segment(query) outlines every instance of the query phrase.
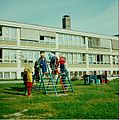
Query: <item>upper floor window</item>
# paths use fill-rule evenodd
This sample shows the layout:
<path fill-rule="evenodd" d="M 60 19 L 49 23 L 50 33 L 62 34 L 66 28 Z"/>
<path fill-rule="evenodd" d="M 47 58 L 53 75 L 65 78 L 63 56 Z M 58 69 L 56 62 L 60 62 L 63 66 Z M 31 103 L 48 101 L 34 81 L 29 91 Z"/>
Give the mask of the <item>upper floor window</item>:
<path fill-rule="evenodd" d="M 113 65 L 114 64 L 119 64 L 119 56 L 112 56 Z"/>
<path fill-rule="evenodd" d="M 16 28 L 4 27 L 3 27 L 2 31 L 3 29 L 2 34 L 3 32 L 2 37 L 3 35 L 2 39 L 4 40 L 8 40 L 15 41 L 17 38 L 17 33 Z"/>
<path fill-rule="evenodd" d="M 0 25 L 0 36 L 2 36 L 2 27 Z"/>
<path fill-rule="evenodd" d="M 16 50 L 3 49 L 3 51 L 1 48 L 1 52 L 0 55 L 1 53 L 0 60 L 1 58 L 1 62 L 10 63 L 16 63 L 16 58 L 17 54 L 16 56 Z"/>
<path fill-rule="evenodd" d="M 59 34 L 58 37 L 58 41 L 59 45 L 73 46 L 84 47 L 85 45 L 85 37 L 76 35 L 66 34 Z"/>
<path fill-rule="evenodd" d="M 56 37 L 46 36 L 40 36 L 40 43 L 45 44 L 55 44 L 56 43 L 55 38 Z"/>
<path fill-rule="evenodd" d="M 100 47 L 100 39 L 99 38 L 89 37 L 88 40 L 88 47 L 91 48 L 95 48 Z"/>

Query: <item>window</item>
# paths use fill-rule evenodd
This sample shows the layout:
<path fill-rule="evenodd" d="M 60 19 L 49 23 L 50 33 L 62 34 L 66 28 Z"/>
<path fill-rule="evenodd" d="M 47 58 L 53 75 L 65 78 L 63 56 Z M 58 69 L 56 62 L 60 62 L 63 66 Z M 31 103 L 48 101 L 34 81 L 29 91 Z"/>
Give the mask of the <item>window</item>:
<path fill-rule="evenodd" d="M 4 58 L 4 62 L 9 63 L 10 61 L 10 50 L 4 50 L 3 52 Z"/>
<path fill-rule="evenodd" d="M 89 37 L 88 40 L 88 47 L 91 48 L 95 48 L 100 47 L 100 39 L 99 38 Z"/>
<path fill-rule="evenodd" d="M 0 26 L 0 36 L 2 36 L 2 26 Z"/>
<path fill-rule="evenodd" d="M 73 36 L 69 35 L 69 44 L 71 47 L 72 43 L 72 37 Z"/>
<path fill-rule="evenodd" d="M 115 50 L 119 50 L 119 41 L 117 40 L 113 40 L 111 41 L 112 45 L 112 49 Z"/>
<path fill-rule="evenodd" d="M 15 50 L 11 50 L 11 63 L 16 63 L 16 51 Z"/>
<path fill-rule="evenodd" d="M 82 71 L 79 71 L 79 76 L 82 76 Z"/>
<path fill-rule="evenodd" d="M 82 40 L 83 40 L 83 44 L 85 44 L 85 37 L 83 35 Z"/>
<path fill-rule="evenodd" d="M 111 56 L 105 55 L 103 57 L 103 63 L 106 64 L 110 64 L 110 57 Z"/>
<path fill-rule="evenodd" d="M 78 64 L 82 64 L 81 58 L 81 54 L 78 54 L 77 56 Z"/>
<path fill-rule="evenodd" d="M 76 44 L 76 38 L 73 34 L 72 37 L 72 46 L 76 46 L 77 42 Z"/>
<path fill-rule="evenodd" d="M 0 78 L 3 78 L 3 72 L 0 72 Z"/>
<path fill-rule="evenodd" d="M 73 63 L 73 55 L 74 54 L 70 53 L 68 55 L 68 63 L 71 64 Z"/>
<path fill-rule="evenodd" d="M 6 40 L 12 40 L 13 41 L 17 39 L 17 29 L 16 28 L 4 27 L 3 28 L 3 39 Z"/>
<path fill-rule="evenodd" d="M 119 56 L 112 56 L 113 64 L 119 64 Z"/>
<path fill-rule="evenodd" d="M 50 37 L 50 42 L 51 44 L 55 44 L 55 37 Z"/>
<path fill-rule="evenodd" d="M 4 72 L 4 77 L 5 79 L 9 79 L 10 77 L 10 72 Z"/>
<path fill-rule="evenodd" d="M 82 56 L 82 61 L 84 65 L 86 62 L 86 55 L 85 54 L 81 54 Z"/>
<path fill-rule="evenodd" d="M 83 75 L 86 75 L 86 71 L 83 71 Z"/>
<path fill-rule="evenodd" d="M 38 61 L 39 57 L 40 56 L 39 51 L 34 51 L 34 57 L 35 61 Z"/>
<path fill-rule="evenodd" d="M 27 62 L 32 63 L 38 60 L 40 55 L 40 52 L 38 51 L 21 51 L 21 57 L 22 55 L 21 62 L 23 62 L 23 63 L 27 61 Z"/>
<path fill-rule="evenodd" d="M 93 57 L 92 59 L 93 56 L 92 55 L 88 55 L 88 58 L 89 64 L 93 64 Z"/>
<path fill-rule="evenodd" d="M 57 44 L 62 45 L 63 45 L 63 36 L 64 35 L 60 34 L 58 36 L 58 41 L 59 43 Z"/>
<path fill-rule="evenodd" d="M 3 58 L 2 58 L 5 63 L 16 63 L 16 50 L 13 50 L 3 49 Z"/>
<path fill-rule="evenodd" d="M 70 71 L 70 75 L 72 78 L 73 74 L 73 71 Z"/>
<path fill-rule="evenodd" d="M 40 36 L 40 40 L 44 40 L 44 36 Z"/>
<path fill-rule="evenodd" d="M 77 54 L 74 54 L 74 58 L 73 63 L 76 64 L 78 63 L 77 57 L 78 59 Z"/>
<path fill-rule="evenodd" d="M 16 72 L 11 72 L 11 78 L 14 79 L 16 78 Z"/>
<path fill-rule="evenodd" d="M 109 49 L 110 48 L 110 44 L 111 40 L 103 38 L 102 38 L 100 42 L 101 49 L 102 48 L 108 48 Z"/>
<path fill-rule="evenodd" d="M 40 36 L 40 41 L 38 41 L 42 44 L 55 44 L 55 37 L 45 36 Z"/>
<path fill-rule="evenodd" d="M 67 35 L 64 34 L 63 37 L 63 45 L 67 45 L 67 39 L 68 41 L 67 36 Z"/>
<path fill-rule="evenodd" d="M 0 62 L 2 62 L 2 49 L 0 49 Z"/>
<path fill-rule="evenodd" d="M 11 28 L 11 40 L 16 40 L 17 34 L 16 28 Z"/>
<path fill-rule="evenodd" d="M 4 40 L 9 40 L 10 38 L 10 28 L 6 27 L 4 27 Z"/>
<path fill-rule="evenodd" d="M 27 58 L 29 63 L 33 63 L 33 51 L 27 51 Z"/>

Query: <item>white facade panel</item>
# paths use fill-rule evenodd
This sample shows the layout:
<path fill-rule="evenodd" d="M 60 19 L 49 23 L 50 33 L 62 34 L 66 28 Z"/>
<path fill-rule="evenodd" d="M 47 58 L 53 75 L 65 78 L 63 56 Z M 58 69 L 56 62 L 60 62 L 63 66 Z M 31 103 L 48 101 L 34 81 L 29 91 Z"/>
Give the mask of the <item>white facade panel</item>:
<path fill-rule="evenodd" d="M 39 31 L 38 30 L 34 30 L 30 29 L 21 28 L 21 39 L 30 40 L 39 40 Z"/>
<path fill-rule="evenodd" d="M 112 40 L 107 39 L 103 39 L 102 37 L 100 45 L 102 48 L 110 48 L 110 41 Z"/>

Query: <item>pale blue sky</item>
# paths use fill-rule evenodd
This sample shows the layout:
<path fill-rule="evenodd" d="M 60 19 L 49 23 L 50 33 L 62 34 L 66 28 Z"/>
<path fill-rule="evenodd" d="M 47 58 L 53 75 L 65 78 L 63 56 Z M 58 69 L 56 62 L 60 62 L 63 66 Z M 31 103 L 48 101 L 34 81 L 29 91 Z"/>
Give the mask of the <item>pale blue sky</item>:
<path fill-rule="evenodd" d="M 60 27 L 60 29 L 62 25 L 61 23 L 63 15 L 67 14 L 71 16 L 72 28 L 74 30 L 89 32 L 97 33 L 101 34 L 112 35 L 118 34 L 118 14 L 119 0 L 0 0 L 0 19 L 5 20 L 16 21 L 26 23 L 44 25 L 42 26 Z"/>

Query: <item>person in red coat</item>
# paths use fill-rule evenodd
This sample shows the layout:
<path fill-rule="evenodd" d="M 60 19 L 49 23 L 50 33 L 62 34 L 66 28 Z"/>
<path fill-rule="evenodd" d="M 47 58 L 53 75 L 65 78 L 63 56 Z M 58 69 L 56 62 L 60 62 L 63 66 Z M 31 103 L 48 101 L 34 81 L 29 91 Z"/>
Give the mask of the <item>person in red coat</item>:
<path fill-rule="evenodd" d="M 60 66 L 60 72 L 63 73 L 65 72 L 65 66 L 66 58 L 64 56 L 60 56 L 59 60 Z"/>

